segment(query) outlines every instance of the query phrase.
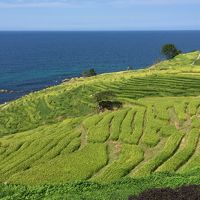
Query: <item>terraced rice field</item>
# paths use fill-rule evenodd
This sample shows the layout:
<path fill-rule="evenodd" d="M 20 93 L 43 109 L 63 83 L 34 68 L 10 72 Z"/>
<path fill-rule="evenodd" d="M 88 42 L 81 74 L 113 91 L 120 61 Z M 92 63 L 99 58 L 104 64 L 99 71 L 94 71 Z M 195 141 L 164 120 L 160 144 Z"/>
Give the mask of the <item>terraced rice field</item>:
<path fill-rule="evenodd" d="M 29 185 L 60 183 L 89 180 L 93 182 L 106 183 L 119 180 L 124 177 L 142 177 L 161 172 L 172 172 L 184 174 L 198 169 L 200 164 L 200 66 L 192 64 L 200 52 L 195 52 L 185 55 L 181 55 L 170 61 L 165 61 L 149 69 L 101 75 L 91 78 L 73 80 L 67 83 L 28 95 L 18 100 L 0 106 L 0 182 L 28 184 Z M 98 91 L 109 91 L 115 92 L 114 100 L 123 101 L 123 108 L 112 111 L 98 112 L 94 96 Z"/>

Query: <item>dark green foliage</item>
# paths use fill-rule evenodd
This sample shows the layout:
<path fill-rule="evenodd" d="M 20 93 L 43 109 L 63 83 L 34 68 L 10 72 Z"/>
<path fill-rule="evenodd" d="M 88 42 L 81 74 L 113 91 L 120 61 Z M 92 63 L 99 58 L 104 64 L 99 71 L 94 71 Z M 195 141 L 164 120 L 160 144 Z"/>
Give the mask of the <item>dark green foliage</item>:
<path fill-rule="evenodd" d="M 161 200 L 159 199 L 166 200 L 173 200 L 171 199 L 181 200 L 188 199 L 192 200 L 196 200 L 200 198 L 200 186 L 196 185 L 190 185 L 188 186 L 183 186 L 179 188 L 175 189 L 170 188 L 158 189 L 157 188 L 155 189 L 148 190 L 144 192 L 137 197 L 129 197 L 129 200 Z"/>
<path fill-rule="evenodd" d="M 119 181 L 113 183 L 107 184 L 102 184 L 87 182 L 81 182 L 65 184 L 36 186 L 34 187 L 20 185 L 2 184 L 0 186 L 0 199 L 5 200 L 11 200 L 34 199 L 40 200 L 45 199 L 62 199 L 85 200 L 127 200 L 128 197 L 137 195 L 146 190 L 153 188 L 166 188 L 164 187 L 176 188 L 185 185 L 191 184 L 196 185 L 200 185 L 200 175 L 197 169 L 192 176 L 188 175 L 178 175 L 166 173 L 167 174 L 157 174 L 149 176 L 144 178 L 136 179 L 125 178 Z"/>
<path fill-rule="evenodd" d="M 95 69 L 92 68 L 86 71 L 84 71 L 82 75 L 84 76 L 82 77 L 87 77 L 96 76 L 97 74 L 95 70 Z"/>
<path fill-rule="evenodd" d="M 97 102 L 108 100 L 109 100 L 115 97 L 115 93 L 112 91 L 101 91 L 103 92 L 99 92 L 95 94 L 95 98 Z"/>
<path fill-rule="evenodd" d="M 112 91 L 101 91 L 103 92 L 99 92 L 95 94 L 95 100 L 97 101 L 98 105 L 98 110 L 100 111 L 104 111 L 104 109 L 111 110 L 113 110 L 115 108 L 120 108 L 122 107 L 122 103 L 118 101 L 113 101 L 113 98 L 117 97 L 116 96 L 114 92 Z"/>
<path fill-rule="evenodd" d="M 167 59 L 171 59 L 180 54 L 181 52 L 182 51 L 178 50 L 174 44 L 167 44 L 163 46 L 161 52 L 164 56 L 166 56 Z"/>
<path fill-rule="evenodd" d="M 122 107 L 122 103 L 118 101 L 102 101 L 98 103 L 99 109 L 99 111 L 103 112 L 105 110 L 111 110 L 118 109 Z"/>

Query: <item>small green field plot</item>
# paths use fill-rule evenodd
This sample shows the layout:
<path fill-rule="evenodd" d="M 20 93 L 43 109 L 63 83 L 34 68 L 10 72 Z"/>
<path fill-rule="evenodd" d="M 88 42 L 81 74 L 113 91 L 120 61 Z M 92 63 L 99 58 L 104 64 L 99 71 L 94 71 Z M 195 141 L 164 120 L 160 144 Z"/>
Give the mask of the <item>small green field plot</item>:
<path fill-rule="evenodd" d="M 102 142 L 102 143 L 106 141 L 109 138 L 110 134 L 110 125 L 112 121 L 113 117 L 113 113 L 108 113 L 110 114 L 105 115 L 95 126 L 91 127 L 88 131 L 88 141 L 91 142 Z"/>
<path fill-rule="evenodd" d="M 188 161 L 191 156 L 192 156 L 196 149 L 198 141 L 199 141 L 199 130 L 197 129 L 192 129 L 188 134 L 183 142 L 182 146 L 179 149 L 174 155 L 174 156 L 167 160 L 157 171 L 175 171 L 179 168 L 186 162 Z"/>
<path fill-rule="evenodd" d="M 9 182 L 14 182 L 32 184 L 41 184 L 48 183 L 51 179 L 52 183 L 59 183 L 69 181 L 85 180 L 93 175 L 97 171 L 106 164 L 107 160 L 105 144 L 89 144 L 81 150 L 69 155 L 70 156 L 63 155 L 41 165 L 38 165 L 30 169 L 23 172 L 16 173 L 10 177 Z"/>
<path fill-rule="evenodd" d="M 91 192 L 95 190 L 98 199 L 128 199 L 129 187 L 134 189 L 136 194 L 140 192 L 144 182 L 145 188 L 153 188 L 158 186 L 162 188 L 167 186 L 174 187 L 191 183 L 199 184 L 200 168 L 200 78 L 199 51 L 186 54 L 181 54 L 171 60 L 166 60 L 146 69 L 103 74 L 86 78 L 76 78 L 62 84 L 29 94 L 17 100 L 0 105 L 0 198 L 7 199 L 8 193 L 13 197 L 16 188 L 20 188 L 20 191 L 32 191 L 33 197 L 38 189 L 29 189 L 37 187 L 47 192 L 54 191 L 51 187 L 60 188 L 55 199 L 60 199 L 60 191 L 67 188 L 66 199 L 91 199 Z M 119 103 L 120 107 L 100 109 L 100 103 Z M 112 93 L 111 97 L 107 97 L 101 102 L 96 98 L 97 94 L 108 92 Z M 118 193 L 117 197 L 112 195 L 122 186 L 124 190 L 123 197 Z M 49 194 L 42 199 L 50 199 Z M 112 188 L 111 193 L 105 188 Z M 101 196 L 101 192 L 105 192 L 105 196 Z M 87 184 L 90 189 L 84 189 Z M 21 197 L 23 192 L 20 192 Z"/>
<path fill-rule="evenodd" d="M 113 140 L 118 140 L 119 138 L 119 136 L 121 132 L 121 126 L 125 118 L 126 117 L 129 110 L 130 109 L 124 109 L 126 110 L 122 110 L 115 112 L 114 117 L 111 124 L 110 129 L 110 138 Z"/>
<path fill-rule="evenodd" d="M 98 182 L 104 182 L 104 183 L 117 180 L 122 177 L 123 177 L 129 173 L 129 171 L 139 164 L 143 159 L 143 151 L 137 146 L 125 144 L 122 147 L 120 155 L 118 159 L 114 161 L 109 164 L 93 178 L 90 180 Z"/>
<path fill-rule="evenodd" d="M 176 151 L 179 147 L 181 141 L 183 137 L 183 134 L 177 132 L 177 133 L 169 137 L 169 138 L 164 146 L 160 152 L 151 159 L 143 162 L 145 163 L 135 171 L 132 175 L 135 176 L 145 176 L 150 174 L 156 170 L 160 165 L 171 157 Z"/>
<path fill-rule="evenodd" d="M 32 129 L 44 124 L 48 124 L 57 122 L 62 120 L 68 117 L 74 117 L 83 115 L 88 114 L 95 109 L 93 100 L 91 96 L 91 91 L 86 89 L 82 86 L 75 88 L 70 89 L 66 88 L 66 89 L 61 85 L 55 87 L 55 90 L 47 92 L 48 90 L 31 94 L 8 104 L 2 107 L 0 111 L 0 135 L 4 135 Z"/>
<path fill-rule="evenodd" d="M 136 112 L 134 109 L 130 109 L 132 110 L 129 110 L 124 119 L 121 125 L 121 129 L 120 138 L 119 136 L 120 141 L 128 143 L 131 143 L 132 142 L 132 138 L 131 137 L 133 134 L 133 125 L 134 119 Z"/>

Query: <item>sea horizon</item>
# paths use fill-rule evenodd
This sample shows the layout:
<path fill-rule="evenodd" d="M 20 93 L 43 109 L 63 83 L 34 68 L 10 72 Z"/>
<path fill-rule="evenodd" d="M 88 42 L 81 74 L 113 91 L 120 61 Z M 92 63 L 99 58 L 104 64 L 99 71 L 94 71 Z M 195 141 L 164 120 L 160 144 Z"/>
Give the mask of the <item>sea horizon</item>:
<path fill-rule="evenodd" d="M 182 31 L 187 32 L 200 31 L 200 29 L 170 29 L 168 30 L 169 29 L 164 30 L 166 29 L 161 30 L 163 29 L 153 29 L 151 30 L 147 29 L 141 30 L 137 29 L 139 30 L 119 30 L 121 29 L 117 30 L 38 30 L 40 29 L 36 30 L 16 30 L 12 29 L 14 30 L 0 30 L 0 32 L 184 32 Z"/>

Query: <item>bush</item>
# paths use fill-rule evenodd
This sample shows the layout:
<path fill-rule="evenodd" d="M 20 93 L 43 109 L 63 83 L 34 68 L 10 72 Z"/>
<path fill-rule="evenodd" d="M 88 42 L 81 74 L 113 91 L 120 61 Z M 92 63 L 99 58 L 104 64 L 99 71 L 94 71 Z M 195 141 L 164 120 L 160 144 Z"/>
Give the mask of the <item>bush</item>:
<path fill-rule="evenodd" d="M 118 101 L 102 101 L 100 102 L 99 103 L 98 108 L 100 112 L 103 112 L 105 109 L 110 110 L 118 109 L 122 107 L 122 103 Z"/>
<path fill-rule="evenodd" d="M 115 98 L 115 96 L 114 92 L 110 91 L 102 91 L 104 92 L 99 92 L 95 94 L 95 100 L 98 102 L 112 99 L 114 96 Z"/>
<path fill-rule="evenodd" d="M 84 76 L 82 77 L 87 77 L 96 76 L 97 75 L 96 71 L 92 68 L 91 69 L 84 71 L 82 75 Z"/>

